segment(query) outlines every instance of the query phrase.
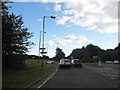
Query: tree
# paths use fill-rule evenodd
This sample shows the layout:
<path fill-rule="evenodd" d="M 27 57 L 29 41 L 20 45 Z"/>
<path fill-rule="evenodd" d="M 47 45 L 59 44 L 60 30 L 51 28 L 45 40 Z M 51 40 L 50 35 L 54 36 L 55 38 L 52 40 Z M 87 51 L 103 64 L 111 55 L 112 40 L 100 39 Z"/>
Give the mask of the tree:
<path fill-rule="evenodd" d="M 14 66 L 13 64 L 14 62 L 19 64 L 21 60 L 21 64 L 22 63 L 22 59 L 20 60 L 18 59 L 22 56 L 19 55 L 22 55 L 26 53 L 30 47 L 30 46 L 34 44 L 33 42 L 29 41 L 29 40 L 33 35 L 33 33 L 28 32 L 28 28 L 25 28 L 25 26 L 23 26 L 23 22 L 24 24 L 22 17 L 20 15 L 16 16 L 16 15 L 12 13 L 11 15 L 8 10 L 9 10 L 10 7 L 6 6 L 6 4 L 4 3 L 2 3 L 2 48 L 3 62 L 3 66 Z M 14 55 L 15 58 L 12 58 L 13 56 Z"/>
<path fill-rule="evenodd" d="M 9 14 L 8 10 L 8 6 L 7 8 L 3 2 L 2 5 L 2 45 L 3 47 L 2 52 L 5 54 L 23 54 L 27 52 L 28 52 L 28 46 L 33 45 L 33 42 L 32 42 L 27 39 L 30 39 L 33 35 L 33 33 L 28 32 L 28 28 L 26 28 L 23 26 L 22 26 L 24 22 L 23 21 L 22 17 L 20 15 L 16 16 L 12 13 L 13 14 Z"/>
<path fill-rule="evenodd" d="M 120 42 L 118 45 L 114 50 L 114 56 L 115 58 L 113 59 L 116 59 L 120 61 Z"/>
<path fill-rule="evenodd" d="M 63 50 L 57 47 L 56 52 L 56 53 L 55 57 L 54 57 L 56 61 L 58 61 L 63 58 L 65 58 L 65 53 L 62 51 Z"/>
<path fill-rule="evenodd" d="M 86 60 L 89 61 L 93 61 L 93 56 L 97 56 L 98 58 L 101 57 L 101 56 L 104 51 L 105 50 L 103 50 L 97 46 L 90 44 L 85 47 L 84 46 L 81 48 L 74 49 L 70 55 L 70 56 L 74 56 L 72 57 L 80 59 L 84 61 Z"/>

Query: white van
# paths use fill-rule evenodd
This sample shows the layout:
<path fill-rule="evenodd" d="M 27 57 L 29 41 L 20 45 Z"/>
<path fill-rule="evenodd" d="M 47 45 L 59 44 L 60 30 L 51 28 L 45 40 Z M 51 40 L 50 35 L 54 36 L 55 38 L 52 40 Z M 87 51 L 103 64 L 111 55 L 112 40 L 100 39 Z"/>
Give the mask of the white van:
<path fill-rule="evenodd" d="M 114 60 L 113 64 L 114 63 L 115 64 L 119 64 L 120 62 L 118 60 Z"/>

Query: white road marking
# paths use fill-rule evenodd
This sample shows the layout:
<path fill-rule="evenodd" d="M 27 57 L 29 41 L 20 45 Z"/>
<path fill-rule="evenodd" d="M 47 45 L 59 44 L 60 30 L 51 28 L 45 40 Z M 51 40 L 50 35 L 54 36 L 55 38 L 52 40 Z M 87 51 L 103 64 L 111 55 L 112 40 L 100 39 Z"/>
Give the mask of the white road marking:
<path fill-rule="evenodd" d="M 105 74 L 103 73 L 103 75 L 107 75 Z"/>
<path fill-rule="evenodd" d="M 87 66 L 86 68 L 88 69 L 96 72 L 103 75 L 107 75 L 100 72 L 97 70 L 89 69 Z M 103 79 L 105 81 L 112 85 L 114 87 L 115 87 L 117 86 L 111 83 L 107 80 Z"/>
<path fill-rule="evenodd" d="M 116 78 L 112 78 L 110 79 L 114 79 Z"/>
<path fill-rule="evenodd" d="M 37 87 L 40 88 L 41 88 L 43 84 L 44 85 L 49 79 L 50 81 L 51 76 L 52 78 L 58 70 L 57 68 L 56 70 L 48 79 L 47 77 L 47 81 L 46 79 L 42 84 Z"/>

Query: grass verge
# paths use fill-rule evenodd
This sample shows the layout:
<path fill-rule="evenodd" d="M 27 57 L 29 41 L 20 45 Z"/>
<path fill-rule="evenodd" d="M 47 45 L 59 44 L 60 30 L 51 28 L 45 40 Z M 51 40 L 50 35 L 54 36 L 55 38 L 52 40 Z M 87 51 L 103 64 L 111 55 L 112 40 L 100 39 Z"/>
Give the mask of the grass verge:
<path fill-rule="evenodd" d="M 13 75 L 13 73 L 5 76 L 3 76 L 3 88 L 23 88 L 27 86 L 33 82 L 39 79 L 43 76 L 47 74 L 53 70 L 55 68 L 50 66 L 44 65 L 44 67 L 41 67 L 40 64 L 37 63 L 39 62 L 32 60 L 29 61 L 28 62 L 27 60 L 26 65 L 28 65 L 29 68 L 32 68 L 23 72 L 14 73 Z"/>

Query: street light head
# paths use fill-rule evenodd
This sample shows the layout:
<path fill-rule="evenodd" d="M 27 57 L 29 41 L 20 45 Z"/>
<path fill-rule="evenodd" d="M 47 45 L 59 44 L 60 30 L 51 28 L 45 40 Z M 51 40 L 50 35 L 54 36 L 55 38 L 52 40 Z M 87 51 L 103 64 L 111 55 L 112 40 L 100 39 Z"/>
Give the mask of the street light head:
<path fill-rule="evenodd" d="M 51 16 L 51 18 L 56 19 L 56 17 L 55 16 Z"/>

